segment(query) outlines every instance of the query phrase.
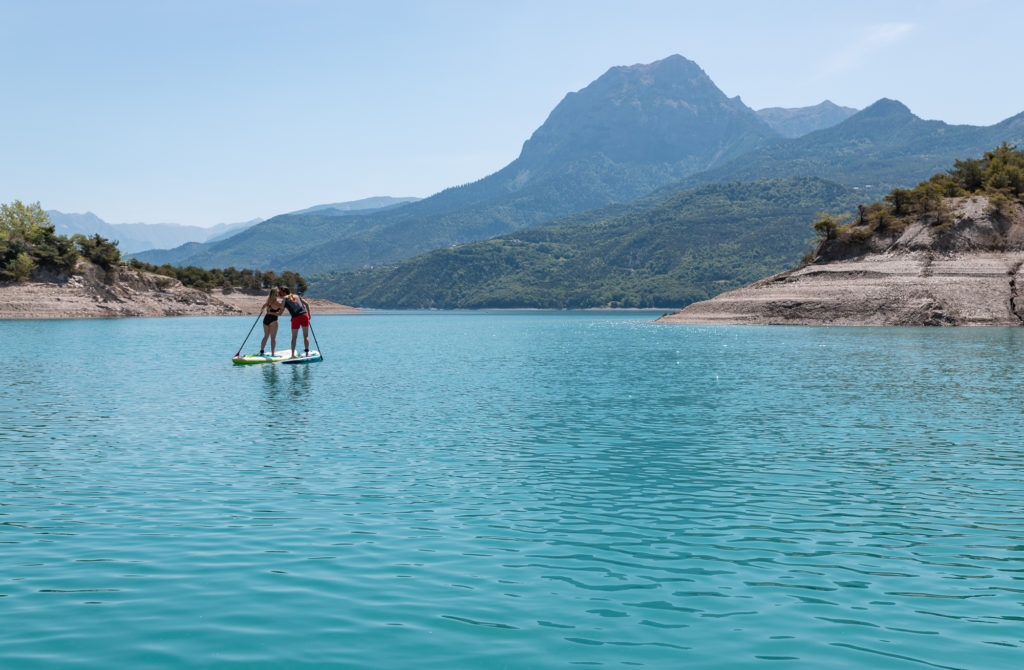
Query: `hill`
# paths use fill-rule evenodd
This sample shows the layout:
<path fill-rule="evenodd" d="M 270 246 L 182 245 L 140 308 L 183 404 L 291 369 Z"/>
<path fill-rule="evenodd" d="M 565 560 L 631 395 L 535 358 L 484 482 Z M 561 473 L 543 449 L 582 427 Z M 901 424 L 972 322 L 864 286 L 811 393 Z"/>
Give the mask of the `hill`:
<path fill-rule="evenodd" d="M 616 207 L 489 240 L 436 251 L 392 266 L 344 273 L 310 282 L 311 293 L 349 304 L 386 308 L 447 308 L 518 307 L 557 308 L 610 307 L 663 307 L 701 300 L 793 264 L 806 251 L 813 236 L 808 224 L 817 212 L 853 207 L 856 194 L 841 186 L 814 177 L 713 185 L 675 195 L 653 207 L 643 204 Z"/>
<path fill-rule="evenodd" d="M 677 55 L 654 63 L 613 68 L 582 90 L 567 94 L 525 144 L 518 158 L 498 172 L 472 183 L 448 189 L 426 199 L 367 216 L 344 217 L 314 212 L 276 217 L 223 242 L 185 249 L 171 257 L 147 255 L 143 259 L 152 263 L 170 262 L 207 266 L 288 267 L 304 273 L 359 267 L 395 261 L 439 248 L 497 236 L 566 215 L 632 199 L 665 184 L 721 164 L 780 137 L 737 98 L 728 98 L 695 63 Z"/>

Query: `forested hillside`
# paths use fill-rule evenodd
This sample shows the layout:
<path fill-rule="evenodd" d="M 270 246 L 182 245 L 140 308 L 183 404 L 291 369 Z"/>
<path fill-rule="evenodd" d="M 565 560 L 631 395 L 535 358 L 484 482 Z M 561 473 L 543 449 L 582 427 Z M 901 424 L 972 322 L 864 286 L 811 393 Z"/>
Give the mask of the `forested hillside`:
<path fill-rule="evenodd" d="M 345 273 L 311 280 L 311 293 L 349 304 L 385 308 L 469 308 L 498 307 L 575 308 L 590 307 L 672 307 L 707 298 L 794 264 L 810 250 L 814 235 L 811 226 L 817 213 L 855 207 L 856 194 L 840 185 L 813 177 L 714 185 L 676 195 L 653 208 L 585 222 L 581 216 L 566 225 L 537 227 L 489 240 L 437 251 L 393 266 Z"/>

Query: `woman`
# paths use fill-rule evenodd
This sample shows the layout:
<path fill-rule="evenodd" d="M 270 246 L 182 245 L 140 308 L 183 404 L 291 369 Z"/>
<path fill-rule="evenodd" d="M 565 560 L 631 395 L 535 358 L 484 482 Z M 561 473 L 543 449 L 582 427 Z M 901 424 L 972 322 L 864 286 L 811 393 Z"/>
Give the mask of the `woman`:
<path fill-rule="evenodd" d="M 266 343 L 269 337 L 271 344 L 271 355 L 276 356 L 276 337 L 278 329 L 278 317 L 283 311 L 285 307 L 284 303 L 280 298 L 280 293 L 279 288 L 275 287 L 270 290 L 269 295 L 265 303 L 266 314 L 263 320 L 263 325 L 264 335 L 261 344 L 260 351 L 260 355 L 264 355 Z"/>

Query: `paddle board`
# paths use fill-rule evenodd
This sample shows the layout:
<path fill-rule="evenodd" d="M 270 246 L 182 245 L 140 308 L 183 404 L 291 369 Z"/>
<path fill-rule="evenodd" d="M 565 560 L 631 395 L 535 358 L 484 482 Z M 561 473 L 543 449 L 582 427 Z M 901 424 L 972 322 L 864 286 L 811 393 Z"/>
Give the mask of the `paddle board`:
<path fill-rule="evenodd" d="M 281 361 L 285 364 L 306 364 L 321 361 L 322 359 L 321 353 L 315 350 L 311 350 L 306 354 L 290 358 L 287 360 Z"/>
<path fill-rule="evenodd" d="M 246 365 L 283 362 L 292 358 L 291 353 L 288 349 L 284 351 L 279 351 L 273 356 L 268 353 L 263 355 L 257 353 L 232 357 L 232 362 L 237 365 Z"/>

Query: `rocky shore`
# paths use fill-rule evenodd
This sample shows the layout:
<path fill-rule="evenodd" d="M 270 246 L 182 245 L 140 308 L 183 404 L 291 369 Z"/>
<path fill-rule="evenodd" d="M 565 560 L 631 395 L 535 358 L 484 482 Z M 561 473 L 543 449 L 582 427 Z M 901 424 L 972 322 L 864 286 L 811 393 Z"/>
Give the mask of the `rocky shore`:
<path fill-rule="evenodd" d="M 0 282 L 0 319 L 50 319 L 136 317 L 258 315 L 267 292 L 217 289 L 206 291 L 185 287 L 180 281 L 159 275 L 123 267 L 110 275 L 91 263 L 81 260 L 70 276 L 35 275 L 29 282 Z M 357 309 L 326 300 L 307 297 L 314 314 L 343 313 L 362 313 Z"/>
<path fill-rule="evenodd" d="M 932 221 L 914 221 L 897 233 L 876 236 L 858 248 L 827 240 L 819 250 L 815 261 L 698 303 L 656 320 L 660 323 L 693 324 L 932 326 L 1024 326 L 1024 208 L 1014 203 L 997 212 L 984 196 L 948 200 L 949 222 L 941 226 Z"/>

